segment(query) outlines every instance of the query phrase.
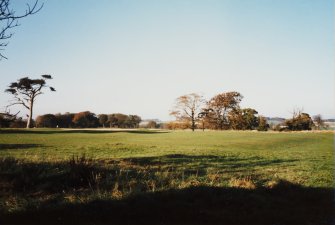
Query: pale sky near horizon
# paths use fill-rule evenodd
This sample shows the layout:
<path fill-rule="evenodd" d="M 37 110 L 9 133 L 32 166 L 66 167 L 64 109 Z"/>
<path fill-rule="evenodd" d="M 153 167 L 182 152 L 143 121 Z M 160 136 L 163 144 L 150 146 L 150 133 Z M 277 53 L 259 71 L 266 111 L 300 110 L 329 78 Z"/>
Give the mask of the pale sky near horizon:
<path fill-rule="evenodd" d="M 208 99 L 216 94 L 228 91 L 239 91 L 244 97 L 241 106 L 255 108 L 261 115 L 275 117 L 290 117 L 294 108 L 302 108 L 311 115 L 322 114 L 324 118 L 335 118 L 334 35 L 334 4 L 333 0 L 191 0 L 65 0 L 44 1 L 44 8 L 35 15 L 20 20 L 21 25 L 13 30 L 14 34 L 4 52 L 8 60 L 0 60 L 0 107 L 5 106 L 12 97 L 4 92 L 9 83 L 26 76 L 37 78 L 43 74 L 50 74 L 55 78 L 48 83 L 56 88 L 57 92 L 47 92 L 37 99 L 34 110 L 34 116 L 49 113 L 91 111 L 97 114 L 104 113 L 112 113 L 139 114 L 143 119 L 156 118 L 163 120 L 170 120 L 169 112 L 178 96 L 194 92 L 201 93 Z M 23 9 L 25 1 L 16 1 L 13 8 Z"/>

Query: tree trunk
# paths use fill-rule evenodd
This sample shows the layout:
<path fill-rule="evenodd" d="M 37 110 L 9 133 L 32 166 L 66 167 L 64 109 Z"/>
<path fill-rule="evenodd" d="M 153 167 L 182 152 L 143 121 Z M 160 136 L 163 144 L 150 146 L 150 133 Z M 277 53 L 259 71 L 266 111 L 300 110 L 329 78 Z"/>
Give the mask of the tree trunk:
<path fill-rule="evenodd" d="M 192 121 L 191 128 L 193 132 L 195 129 L 195 122 L 194 113 L 192 110 L 192 118 L 191 119 Z"/>
<path fill-rule="evenodd" d="M 32 123 L 33 109 L 33 100 L 31 100 L 30 103 L 29 108 L 29 112 L 27 124 L 26 128 L 30 128 L 32 127 Z"/>

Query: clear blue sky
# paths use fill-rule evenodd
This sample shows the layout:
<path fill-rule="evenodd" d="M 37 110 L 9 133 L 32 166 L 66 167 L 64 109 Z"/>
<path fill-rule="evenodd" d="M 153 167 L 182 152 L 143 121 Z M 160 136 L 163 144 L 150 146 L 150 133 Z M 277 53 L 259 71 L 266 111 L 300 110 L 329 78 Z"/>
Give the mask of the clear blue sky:
<path fill-rule="evenodd" d="M 145 118 L 171 119 L 169 111 L 178 96 L 194 92 L 198 92 L 209 98 L 219 93 L 229 91 L 238 91 L 244 96 L 242 107 L 254 107 L 261 115 L 288 117 L 295 107 L 303 108 L 310 115 L 321 114 L 326 118 L 335 118 L 334 39 L 334 0 L 210 0 L 206 1 L 186 0 L 101 0 L 97 1 L 71 0 L 45 1 L 43 9 L 36 15 L 20 20 L 21 26 L 13 30 L 15 33 L 4 53 L 10 59 L 0 61 L 1 72 L 0 89 L 2 93 L 9 83 L 25 76 L 36 78 L 43 74 L 50 74 L 55 78 L 49 83 L 56 88 L 57 92 L 47 92 L 36 100 L 35 115 L 48 113 L 90 111 L 97 113 L 114 113 L 137 114 Z M 0 106 L 6 105 L 11 96 L 3 92 L 0 96 Z M 25 1 L 16 1 L 13 6 L 20 10 Z"/>

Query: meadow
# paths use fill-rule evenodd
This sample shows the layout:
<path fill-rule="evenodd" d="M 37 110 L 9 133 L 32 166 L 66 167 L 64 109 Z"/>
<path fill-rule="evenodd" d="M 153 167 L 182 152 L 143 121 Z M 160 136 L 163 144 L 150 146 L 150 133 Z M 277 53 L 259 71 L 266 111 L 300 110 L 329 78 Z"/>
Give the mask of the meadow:
<path fill-rule="evenodd" d="M 152 130 L 98 130 L 24 129 L 1 129 L 0 134 L 0 223 L 9 224 L 187 224 L 332 224 L 334 220 L 334 132 L 268 132 L 236 131 L 207 131 L 203 132 Z"/>

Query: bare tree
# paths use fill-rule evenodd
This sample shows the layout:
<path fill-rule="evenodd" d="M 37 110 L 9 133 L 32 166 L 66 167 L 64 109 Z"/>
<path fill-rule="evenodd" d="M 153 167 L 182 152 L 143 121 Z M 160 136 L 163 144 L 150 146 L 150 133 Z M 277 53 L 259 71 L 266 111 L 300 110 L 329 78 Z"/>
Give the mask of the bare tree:
<path fill-rule="evenodd" d="M 291 112 L 292 116 L 292 120 L 293 119 L 299 116 L 303 113 L 304 109 L 303 107 L 299 107 L 295 106 Z"/>
<path fill-rule="evenodd" d="M 191 128 L 193 132 L 196 127 L 196 121 L 201 110 L 202 104 L 203 106 L 204 101 L 202 96 L 196 93 L 192 93 L 190 94 L 184 95 L 177 98 L 176 101 L 174 108 L 170 113 L 170 115 L 175 116 L 177 120 L 189 120 L 191 123 Z"/>
<path fill-rule="evenodd" d="M 313 120 L 316 127 L 316 129 L 321 130 L 319 129 L 325 128 L 327 127 L 325 123 L 325 122 L 320 114 L 313 116 Z"/>
<path fill-rule="evenodd" d="M 52 87 L 47 85 L 46 82 L 47 79 L 51 79 L 53 78 L 49 75 L 42 75 L 42 79 L 31 79 L 27 77 L 22 78 L 20 79 L 16 82 L 12 82 L 9 86 L 10 87 L 4 91 L 7 92 L 13 95 L 14 96 L 14 100 L 13 101 L 8 107 L 15 105 L 22 105 L 27 109 L 29 110 L 27 125 L 27 128 L 31 128 L 32 126 L 33 107 L 36 97 L 42 94 L 43 94 L 42 89 L 48 86 L 51 91 L 57 91 Z"/>
<path fill-rule="evenodd" d="M 40 11 L 43 6 L 43 4 L 39 5 L 37 0 L 36 0 L 34 4 L 30 5 L 31 4 L 27 4 L 27 7 L 24 13 L 20 14 L 21 15 L 16 14 L 15 10 L 11 7 L 10 2 L 12 1 L 8 0 L 0 0 L 0 25 L 1 23 L 0 32 L 0 50 L 1 51 L 5 50 L 3 48 L 7 46 L 8 44 L 7 40 L 11 38 L 13 34 L 13 33 L 9 32 L 9 30 L 15 27 L 19 26 L 18 20 L 27 16 L 32 15 Z M 0 51 L 0 61 L 3 58 L 7 59 Z"/>

